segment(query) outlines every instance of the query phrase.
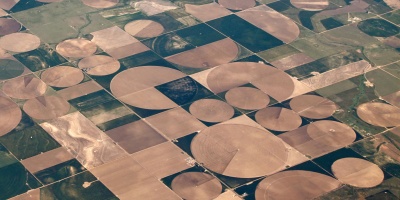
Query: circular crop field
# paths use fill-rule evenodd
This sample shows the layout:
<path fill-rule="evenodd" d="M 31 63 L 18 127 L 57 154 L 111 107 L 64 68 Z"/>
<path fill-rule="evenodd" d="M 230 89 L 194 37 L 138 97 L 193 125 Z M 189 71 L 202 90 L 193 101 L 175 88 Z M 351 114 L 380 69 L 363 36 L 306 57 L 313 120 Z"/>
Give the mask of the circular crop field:
<path fill-rule="evenodd" d="M 192 141 L 191 146 L 191 150 L 196 160 L 207 168 L 217 173 L 227 176 L 241 178 L 253 178 L 272 174 L 284 168 L 288 159 L 288 151 L 282 140 L 262 129 L 246 125 L 236 124 L 219 124 L 207 128 L 199 132 Z"/>
<path fill-rule="evenodd" d="M 380 37 L 389 37 L 395 35 L 399 33 L 399 28 L 396 26 L 382 19 L 368 19 L 363 21 L 362 21 L 358 24 L 358 28 L 363 32 L 371 36 Z"/>
<path fill-rule="evenodd" d="M 23 74 L 24 70 L 25 69 L 23 64 L 14 60 L 6 59 L 0 59 L 0 79 L 4 80 L 5 79 L 9 79 L 14 78 Z"/>

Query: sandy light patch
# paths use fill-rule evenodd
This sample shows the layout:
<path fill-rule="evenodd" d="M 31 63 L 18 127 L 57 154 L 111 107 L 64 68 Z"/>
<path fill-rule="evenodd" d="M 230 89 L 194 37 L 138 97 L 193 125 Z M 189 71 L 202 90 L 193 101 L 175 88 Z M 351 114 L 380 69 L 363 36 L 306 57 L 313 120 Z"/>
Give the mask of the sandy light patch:
<path fill-rule="evenodd" d="M 214 3 L 207 4 L 201 5 L 197 5 L 185 4 L 185 11 L 190 14 L 194 16 L 204 22 L 211 21 L 211 20 L 226 16 L 233 13 L 220 5 L 214 2 Z"/>
<path fill-rule="evenodd" d="M 79 112 L 75 112 L 41 124 L 39 125 L 63 146 L 67 148 L 80 163 L 86 168 L 91 169 L 95 167 L 119 158 L 126 155 L 126 152 L 117 145 L 103 132 Z"/>
<path fill-rule="evenodd" d="M 141 11 L 147 15 L 150 16 L 165 12 L 166 11 L 175 9 L 179 8 L 177 6 L 168 1 L 162 0 L 141 0 L 143 1 L 132 2 L 131 5 L 134 8 Z"/>

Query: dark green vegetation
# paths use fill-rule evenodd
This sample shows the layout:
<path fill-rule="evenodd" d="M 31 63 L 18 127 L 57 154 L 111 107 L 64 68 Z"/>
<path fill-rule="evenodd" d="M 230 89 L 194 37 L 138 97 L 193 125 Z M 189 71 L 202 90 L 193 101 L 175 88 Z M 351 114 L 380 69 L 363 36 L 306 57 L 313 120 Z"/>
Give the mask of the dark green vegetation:
<path fill-rule="evenodd" d="M 224 17 L 206 23 L 208 24 L 216 29 L 239 43 L 248 49 L 256 53 L 262 51 L 276 47 L 283 44 L 283 42 L 266 32 L 258 28 L 246 21 L 242 19 L 235 15 L 231 15 Z"/>
<path fill-rule="evenodd" d="M 164 60 L 158 55 L 153 51 L 147 51 L 127 57 L 119 60 L 122 65 L 127 67 L 129 68 L 139 66 L 154 65 L 159 66 L 157 65 L 164 66 L 166 65 L 164 64 L 171 65 L 168 63 Z"/>
<path fill-rule="evenodd" d="M 0 144 L 0 199 L 7 199 L 14 196 L 27 191 L 28 190 L 36 188 L 41 186 L 41 184 L 24 168 L 22 164 L 18 162 L 18 161 L 5 147 Z"/>
<path fill-rule="evenodd" d="M 7 59 L 0 59 L 0 80 L 2 80 L 14 78 L 20 75 L 24 72 L 25 68 L 24 65 L 19 62 L 13 60 Z"/>
<path fill-rule="evenodd" d="M 71 176 L 81 172 L 86 169 L 75 159 L 68 161 L 40 171 L 33 174 L 44 184 L 49 184 L 54 182 Z"/>
<path fill-rule="evenodd" d="M 1 137 L 0 138 L 0 142 L 17 158 L 21 160 L 25 159 L 56 148 L 60 146 L 50 135 L 39 126 L 36 125 L 19 131 L 15 130 Z"/>
<path fill-rule="evenodd" d="M 393 23 L 398 25 L 399 23 L 400 25 L 400 10 L 398 10 L 382 15 L 382 17 Z"/>
<path fill-rule="evenodd" d="M 213 94 L 207 89 L 203 86 L 191 78 L 189 77 L 185 77 L 180 79 L 179 79 L 154 87 L 158 90 L 177 104 L 181 105 L 192 102 L 196 100 L 204 98 L 209 96 Z"/>
<path fill-rule="evenodd" d="M 199 24 L 187 28 L 176 31 L 176 34 L 191 44 L 195 46 L 200 46 L 208 44 L 225 38 L 225 36 L 224 36 L 205 24 Z"/>
<path fill-rule="evenodd" d="M 74 99 L 68 101 L 73 106 L 79 110 L 87 109 L 93 107 L 97 106 L 100 104 L 102 104 L 116 99 L 113 97 L 108 93 L 104 90 L 102 90 Z"/>
<path fill-rule="evenodd" d="M 129 114 L 132 114 L 132 111 L 126 107 L 121 103 L 117 100 L 112 100 L 107 102 L 98 104 L 91 107 L 85 108 L 81 110 L 81 113 L 95 124 L 101 124 L 110 120 L 112 120 L 116 118 L 122 117 Z"/>
<path fill-rule="evenodd" d="M 136 121 L 140 119 L 137 115 L 133 114 L 129 114 L 118 118 L 116 118 L 107 122 L 102 123 L 96 125 L 103 131 L 107 131 L 132 122 Z"/>
<path fill-rule="evenodd" d="M 358 24 L 358 28 L 365 33 L 371 36 L 380 37 L 389 37 L 395 35 L 399 33 L 399 29 L 397 26 L 390 23 L 385 20 L 381 19 L 368 19 L 363 21 Z"/>
<path fill-rule="evenodd" d="M 42 45 L 41 47 L 32 51 L 28 52 L 22 53 L 15 55 L 15 59 L 16 58 L 33 72 L 45 69 L 51 67 L 59 65 L 68 61 L 61 56 L 53 49 L 46 45 Z"/>
<path fill-rule="evenodd" d="M 48 198 L 49 199 L 79 199 L 96 200 L 100 199 L 109 200 L 114 200 L 119 199 L 113 195 L 104 185 L 93 176 L 90 172 L 87 171 L 72 177 L 59 182 L 53 184 L 44 188 L 41 188 L 41 195 L 44 199 Z"/>
<path fill-rule="evenodd" d="M 333 18 L 328 18 L 321 20 L 322 25 L 324 26 L 326 30 L 328 30 L 339 27 L 344 25 L 343 23 Z"/>
<path fill-rule="evenodd" d="M 34 189 L 41 186 L 41 185 L 24 167 L 21 163 L 14 163 L 0 168 L 0 198 L 3 199 L 7 199 L 9 198 L 25 192 L 29 190 Z"/>
<path fill-rule="evenodd" d="M 179 4 L 177 5 L 188 4 L 192 4 L 199 5 L 206 4 L 214 2 L 213 0 L 172 0 L 170 1 Z"/>
<path fill-rule="evenodd" d="M 196 47 L 192 45 L 177 35 L 173 33 L 168 33 L 170 34 L 165 34 L 161 36 L 151 39 L 143 41 L 144 44 L 155 51 L 155 52 L 163 57 L 165 57 L 179 53 L 185 51 L 195 48 Z"/>

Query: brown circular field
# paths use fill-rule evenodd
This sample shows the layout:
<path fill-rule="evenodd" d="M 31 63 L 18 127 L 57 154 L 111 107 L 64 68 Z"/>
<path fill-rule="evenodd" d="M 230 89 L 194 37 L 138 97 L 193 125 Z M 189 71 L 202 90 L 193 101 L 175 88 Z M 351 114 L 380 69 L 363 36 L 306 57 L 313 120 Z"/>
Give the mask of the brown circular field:
<path fill-rule="evenodd" d="M 124 30 L 131 35 L 136 37 L 145 38 L 155 37 L 158 36 L 164 32 L 164 28 L 160 23 L 150 20 L 135 20 L 125 25 Z"/>
<path fill-rule="evenodd" d="M 81 70 L 73 67 L 67 66 L 57 66 L 59 67 L 55 67 L 48 69 L 41 74 L 41 79 L 47 84 L 51 86 L 58 87 L 68 87 L 79 84 L 84 78 L 84 75 Z"/>
<path fill-rule="evenodd" d="M 41 96 L 45 93 L 47 89 L 47 85 L 41 80 L 37 78 L 29 76 L 24 76 L 26 77 L 18 77 L 14 79 L 12 79 L 6 82 L 3 86 L 3 92 L 9 96 L 16 99 L 31 99 L 36 97 Z"/>
<path fill-rule="evenodd" d="M 358 106 L 357 111 L 357 115 L 364 121 L 368 123 L 376 126 L 387 127 L 400 126 L 400 108 L 387 104 L 383 103 L 379 103 L 375 102 L 376 103 L 365 103 Z"/>
<path fill-rule="evenodd" d="M 59 117 L 64 115 L 68 113 L 70 107 L 69 103 L 62 98 L 61 97 L 53 96 L 41 96 L 29 100 L 24 104 L 23 109 L 30 117 L 40 120 L 47 120 Z"/>
<path fill-rule="evenodd" d="M 15 20 L 11 18 L 0 18 L 0 36 L 2 35 L 6 35 L 17 32 L 21 29 L 21 24 Z"/>
<path fill-rule="evenodd" d="M 78 64 L 78 67 L 83 70 L 88 74 L 96 76 L 103 76 L 112 74 L 116 72 L 120 69 L 120 62 L 117 60 L 109 56 L 101 55 L 94 55 L 82 59 Z"/>
<path fill-rule="evenodd" d="M 95 53 L 97 49 L 97 48 L 96 44 L 88 40 L 80 38 L 76 39 L 69 39 L 64 41 L 60 43 L 56 46 L 56 51 L 61 55 L 65 57 L 67 57 L 80 58 L 89 56 Z"/>
<path fill-rule="evenodd" d="M 231 105 L 241 109 L 248 110 L 256 110 L 264 108 L 269 104 L 270 100 L 269 96 L 258 89 L 250 87 L 238 87 L 236 88 L 231 89 L 225 94 L 225 98 L 227 102 Z"/>
<path fill-rule="evenodd" d="M 384 178 L 384 174 L 382 170 L 375 164 L 365 160 L 357 158 L 344 158 L 336 161 L 332 164 L 331 168 L 333 173 L 338 179 L 340 181 L 344 183 L 355 187 L 366 188 L 374 187 L 382 183 Z"/>
<path fill-rule="evenodd" d="M 329 6 L 329 1 L 327 0 L 290 0 L 291 4 L 296 7 L 300 9 L 301 9 L 309 11 L 319 11 L 324 9 Z"/>
<path fill-rule="evenodd" d="M 256 5 L 256 1 L 254 0 L 218 0 L 218 3 L 224 7 L 233 10 L 243 10 L 254 7 Z"/>
<path fill-rule="evenodd" d="M 27 52 L 36 49 L 40 46 L 40 40 L 37 36 L 27 33 L 14 33 L 3 36 L 0 40 L 0 48 L 2 48 L 8 51 L 17 52 Z"/>
<path fill-rule="evenodd" d="M 115 6 L 117 3 L 118 5 L 119 0 L 82 0 L 83 3 L 88 6 L 95 8 L 107 8 Z"/>
<path fill-rule="evenodd" d="M 234 109 L 228 104 L 220 100 L 212 99 L 200 99 L 202 100 L 198 100 L 191 104 L 189 108 L 190 113 L 197 118 L 203 121 L 208 122 L 214 122 L 212 123 L 225 121 L 233 117 L 234 113 Z"/>
<path fill-rule="evenodd" d="M 261 63 L 247 62 L 235 62 L 221 65 L 215 68 L 208 74 L 207 79 L 207 84 L 212 91 L 217 94 L 246 84 L 251 82 L 251 83 L 264 92 L 276 99 L 288 98 L 293 94 L 294 88 L 294 84 L 292 78 L 284 72 L 280 70 L 270 66 Z"/>
<path fill-rule="evenodd" d="M 222 186 L 220 182 L 216 178 L 211 175 L 206 173 L 196 172 L 187 172 L 182 174 L 181 174 L 174 178 L 171 184 L 172 190 L 184 199 L 191 200 L 202 200 L 213 199 L 219 195 L 222 191 Z"/>
<path fill-rule="evenodd" d="M 203 130 L 195 136 L 191 144 L 191 150 L 196 160 L 207 168 L 215 172 L 226 176 L 242 178 L 253 178 L 271 174 L 283 169 L 286 164 L 288 154 L 285 145 L 280 139 L 264 130 L 250 126 L 235 124 L 219 124 L 207 128 Z"/>
<path fill-rule="evenodd" d="M 313 122 L 307 126 L 307 133 L 311 138 L 319 143 L 333 147 L 342 147 L 351 144 L 356 139 L 356 135 L 353 129 L 347 125 L 339 122 L 327 120 L 320 120 L 322 121 Z"/>
<path fill-rule="evenodd" d="M 316 95 L 302 95 L 291 99 L 290 104 L 291 109 L 298 113 L 299 115 L 312 119 L 323 119 L 329 117 L 334 113 L 337 108 L 336 104 L 330 100 Z"/>
<path fill-rule="evenodd" d="M 0 136 L 2 136 L 13 130 L 19 123 L 22 117 L 22 113 L 18 105 L 6 97 L 0 96 Z"/>
<path fill-rule="evenodd" d="M 255 194 L 255 200 L 269 200 L 273 199 L 286 200 L 306 200 L 313 199 L 331 191 L 339 187 L 340 186 L 340 182 L 333 178 L 329 176 L 322 174 L 308 171 L 298 170 L 291 171 L 287 171 L 278 173 L 268 177 L 261 181 L 258 185 Z"/>
<path fill-rule="evenodd" d="M 293 111 L 289 109 L 278 107 L 269 107 L 258 111 L 255 116 L 256 121 L 261 125 L 266 128 L 271 130 L 280 131 L 290 131 L 298 128 L 302 124 L 302 120 L 300 116 L 296 113 Z"/>
<path fill-rule="evenodd" d="M 138 92 L 143 92 L 154 87 L 186 76 L 185 74 L 177 70 L 165 67 L 155 66 L 142 66 L 128 69 L 119 73 L 111 80 L 110 87 L 111 91 L 117 98 L 126 103 L 132 106 L 149 109 L 166 109 L 171 107 L 163 107 L 163 100 L 169 101 L 165 96 L 160 93 L 154 95 L 161 95 L 166 98 L 160 98 L 159 106 L 155 105 L 151 106 L 148 106 L 148 98 L 156 98 L 152 95 L 147 98 L 137 99 L 132 99 L 131 97 L 136 97 Z M 157 92 L 154 90 L 150 92 Z M 170 105 L 169 103 L 164 105 Z"/>

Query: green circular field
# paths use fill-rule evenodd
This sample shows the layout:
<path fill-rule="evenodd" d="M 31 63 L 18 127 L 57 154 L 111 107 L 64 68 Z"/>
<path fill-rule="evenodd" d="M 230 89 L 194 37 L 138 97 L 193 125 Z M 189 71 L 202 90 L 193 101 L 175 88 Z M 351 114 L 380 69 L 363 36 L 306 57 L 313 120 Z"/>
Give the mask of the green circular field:
<path fill-rule="evenodd" d="M 24 65 L 16 61 L 7 59 L 0 59 L 0 78 L 1 80 L 14 78 L 20 75 L 24 72 Z"/>
<path fill-rule="evenodd" d="M 380 37 L 389 37 L 395 35 L 399 33 L 399 28 L 396 26 L 382 19 L 368 19 L 363 21 L 362 21 L 358 24 L 358 28 L 363 32 L 371 36 Z"/>

